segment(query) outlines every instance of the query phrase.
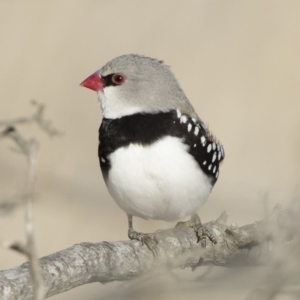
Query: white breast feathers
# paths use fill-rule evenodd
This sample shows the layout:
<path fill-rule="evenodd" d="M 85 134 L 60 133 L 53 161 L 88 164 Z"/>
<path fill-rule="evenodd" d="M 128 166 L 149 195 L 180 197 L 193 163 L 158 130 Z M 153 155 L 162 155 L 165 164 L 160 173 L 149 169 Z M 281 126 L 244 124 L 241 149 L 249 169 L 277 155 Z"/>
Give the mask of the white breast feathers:
<path fill-rule="evenodd" d="M 111 164 L 107 182 L 108 189 L 111 195 L 120 207 L 129 214 L 147 219 L 156 219 L 168 221 L 174 221 L 182 219 L 195 213 L 200 206 L 206 201 L 210 193 L 212 186 L 210 181 L 207 175 L 205 175 L 195 160 L 188 152 L 188 146 L 182 143 L 181 139 L 168 136 L 148 146 L 144 146 L 137 144 L 131 144 L 126 147 L 120 148 L 108 156 Z"/>

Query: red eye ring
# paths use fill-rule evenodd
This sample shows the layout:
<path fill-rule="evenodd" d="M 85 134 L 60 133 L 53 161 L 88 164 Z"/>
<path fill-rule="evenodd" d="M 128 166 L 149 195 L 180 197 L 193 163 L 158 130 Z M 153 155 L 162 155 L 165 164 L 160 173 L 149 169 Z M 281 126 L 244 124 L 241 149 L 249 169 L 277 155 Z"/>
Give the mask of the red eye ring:
<path fill-rule="evenodd" d="M 113 75 L 112 78 L 112 82 L 117 85 L 120 85 L 124 83 L 126 79 L 126 77 L 122 74 L 117 73 Z"/>

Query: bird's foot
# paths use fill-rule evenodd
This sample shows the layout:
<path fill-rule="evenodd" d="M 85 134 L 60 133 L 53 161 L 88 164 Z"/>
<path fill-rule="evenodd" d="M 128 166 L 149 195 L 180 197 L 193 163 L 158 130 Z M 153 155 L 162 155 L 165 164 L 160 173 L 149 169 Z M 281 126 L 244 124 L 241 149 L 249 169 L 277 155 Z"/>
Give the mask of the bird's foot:
<path fill-rule="evenodd" d="M 201 241 L 201 245 L 202 247 L 206 247 L 206 243 L 207 237 L 213 244 L 217 244 L 217 241 L 213 233 L 205 226 L 201 223 L 197 223 L 199 224 L 195 224 L 192 228 L 194 228 L 195 231 L 197 235 L 197 242 Z"/>
<path fill-rule="evenodd" d="M 137 240 L 143 243 L 141 244 L 144 245 L 144 243 L 153 254 L 155 258 L 158 254 L 158 248 L 157 246 L 158 242 L 154 235 L 155 234 L 148 233 L 144 233 L 136 232 L 133 228 L 129 228 L 128 233 L 128 237 L 132 240 Z"/>
<path fill-rule="evenodd" d="M 193 228 L 195 230 L 197 237 L 197 242 L 201 241 L 201 243 L 202 247 L 206 247 L 206 243 L 207 237 L 212 243 L 217 244 L 217 241 L 214 235 L 207 227 L 202 224 L 200 219 L 198 215 L 196 214 L 194 215 L 193 215 L 189 221 L 185 222 L 178 222 L 175 227 L 185 226 Z"/>

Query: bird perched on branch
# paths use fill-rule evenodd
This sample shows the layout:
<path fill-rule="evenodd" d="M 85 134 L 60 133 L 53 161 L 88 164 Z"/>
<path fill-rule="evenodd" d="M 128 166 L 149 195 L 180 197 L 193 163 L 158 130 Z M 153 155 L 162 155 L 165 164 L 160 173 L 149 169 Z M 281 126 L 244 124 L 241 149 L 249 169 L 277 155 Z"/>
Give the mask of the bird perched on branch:
<path fill-rule="evenodd" d="M 215 236 L 203 226 L 197 213 L 198 208 L 206 201 L 219 175 L 219 166 L 224 157 L 224 151 L 222 145 L 216 140 L 196 113 L 174 76 L 169 67 L 159 60 L 139 55 L 130 54 L 121 56 L 109 61 L 106 65 L 84 80 L 81 85 L 97 92 L 103 114 L 103 118 L 99 133 L 99 147 L 98 151 L 100 164 L 103 176 L 111 196 L 122 209 L 128 214 L 128 235 L 130 239 L 135 239 L 144 243 L 156 254 L 156 241 L 153 235 L 138 232 L 133 229 L 132 220 L 133 216 L 149 219 L 176 221 L 191 215 L 191 220 L 184 223 L 194 229 L 201 243 L 205 245 L 207 236 L 212 242 L 216 243 Z"/>

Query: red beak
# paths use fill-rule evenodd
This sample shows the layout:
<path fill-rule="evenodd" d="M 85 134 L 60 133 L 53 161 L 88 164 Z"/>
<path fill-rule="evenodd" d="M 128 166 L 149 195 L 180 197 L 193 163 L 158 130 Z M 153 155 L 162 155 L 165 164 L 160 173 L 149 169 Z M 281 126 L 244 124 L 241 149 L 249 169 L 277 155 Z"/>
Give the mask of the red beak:
<path fill-rule="evenodd" d="M 94 73 L 83 81 L 80 85 L 82 86 L 90 89 L 96 91 L 102 90 L 104 86 L 104 82 L 100 75 L 96 73 Z"/>

